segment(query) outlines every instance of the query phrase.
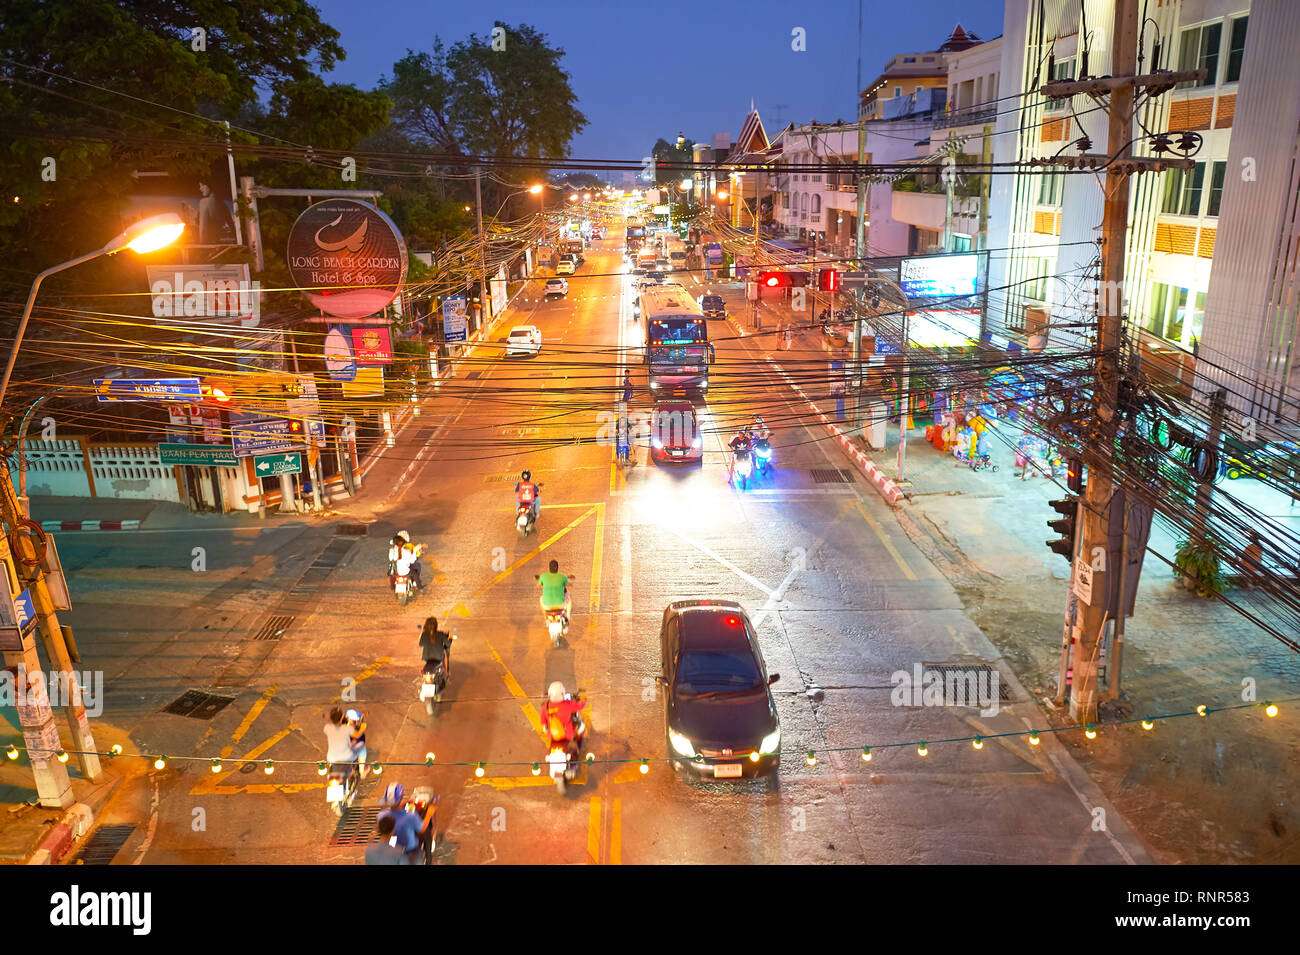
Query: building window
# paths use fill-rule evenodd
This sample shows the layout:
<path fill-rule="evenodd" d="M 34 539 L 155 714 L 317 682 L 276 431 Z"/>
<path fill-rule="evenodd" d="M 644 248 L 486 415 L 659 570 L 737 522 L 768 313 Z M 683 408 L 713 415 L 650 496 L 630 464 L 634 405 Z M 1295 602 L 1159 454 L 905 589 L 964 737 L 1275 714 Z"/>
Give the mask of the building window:
<path fill-rule="evenodd" d="M 1231 21 L 1226 68 L 1224 82 L 1237 82 L 1240 78 L 1241 69 L 1245 45 L 1248 20 L 1248 16 L 1242 16 Z"/>
<path fill-rule="evenodd" d="M 812 182 L 817 183 L 821 183 L 821 175 L 817 174 L 812 176 Z"/>
<path fill-rule="evenodd" d="M 1154 335 L 1189 349 L 1202 336 L 1206 292 L 1192 292 L 1188 288 L 1153 282 L 1146 323 L 1146 329 Z"/>
<path fill-rule="evenodd" d="M 1217 84 L 1220 49 L 1222 38 L 1222 22 L 1184 29 L 1180 35 L 1179 62 L 1178 71 L 1205 69 L 1208 73 L 1202 82 L 1186 81 L 1176 84 L 1179 89 L 1200 86 L 1213 86 Z"/>
<path fill-rule="evenodd" d="M 812 197 L 812 205 L 811 212 L 815 214 L 820 213 L 821 209 L 821 201 L 820 196 L 814 194 Z"/>
<path fill-rule="evenodd" d="M 1218 216 L 1226 172 L 1226 162 L 1215 162 L 1210 164 L 1211 168 L 1211 179 L 1206 214 L 1208 216 Z"/>
<path fill-rule="evenodd" d="M 1049 260 L 1044 258 L 1034 258 L 1028 260 L 1029 277 L 1024 286 L 1026 297 L 1041 302 L 1046 302 L 1048 276 L 1049 268 Z"/>
<path fill-rule="evenodd" d="M 971 251 L 972 245 L 972 240 L 971 236 L 958 234 L 953 234 L 952 239 L 953 247 L 951 251 L 956 252 L 967 252 Z"/>
<path fill-rule="evenodd" d="M 1073 58 L 1055 62 L 1051 78 L 1052 81 L 1070 80 L 1074 79 L 1075 64 Z M 1062 110 L 1068 105 L 1069 97 L 1063 97 L 1057 98 L 1049 97 L 1046 106 L 1047 110 Z"/>
<path fill-rule="evenodd" d="M 896 98 L 902 95 L 902 86 L 894 86 L 894 97 Z"/>
<path fill-rule="evenodd" d="M 1201 196 L 1206 163 L 1196 163 L 1192 169 L 1174 169 L 1166 172 L 1165 190 L 1161 212 L 1167 214 L 1190 216 L 1200 215 Z"/>
<path fill-rule="evenodd" d="M 916 63 L 916 56 L 909 57 L 905 56 L 902 61 L 905 63 Z"/>
<path fill-rule="evenodd" d="M 1040 177 L 1038 204 L 1046 206 L 1060 206 L 1062 198 L 1064 173 L 1047 173 Z"/>

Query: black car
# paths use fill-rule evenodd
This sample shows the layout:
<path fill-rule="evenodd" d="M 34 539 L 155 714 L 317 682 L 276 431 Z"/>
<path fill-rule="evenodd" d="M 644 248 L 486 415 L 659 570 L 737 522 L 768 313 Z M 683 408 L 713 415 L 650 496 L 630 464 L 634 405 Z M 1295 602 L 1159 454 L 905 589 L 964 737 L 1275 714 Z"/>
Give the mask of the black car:
<path fill-rule="evenodd" d="M 662 271 L 652 270 L 646 272 L 646 277 L 651 280 L 659 284 L 663 284 L 666 279 L 666 274 Z"/>
<path fill-rule="evenodd" d="M 720 295 L 703 295 L 699 301 L 701 311 L 705 318 L 718 319 L 723 319 L 727 317 L 725 303 Z"/>
<path fill-rule="evenodd" d="M 664 691 L 666 734 L 669 754 L 675 772 L 686 768 L 699 775 L 714 778 L 753 777 L 775 771 L 779 764 L 781 733 L 770 686 L 779 679 L 779 673 L 768 676 L 751 622 L 740 604 L 723 600 L 689 600 L 674 602 L 665 609 L 660 632 L 662 674 L 657 678 Z"/>

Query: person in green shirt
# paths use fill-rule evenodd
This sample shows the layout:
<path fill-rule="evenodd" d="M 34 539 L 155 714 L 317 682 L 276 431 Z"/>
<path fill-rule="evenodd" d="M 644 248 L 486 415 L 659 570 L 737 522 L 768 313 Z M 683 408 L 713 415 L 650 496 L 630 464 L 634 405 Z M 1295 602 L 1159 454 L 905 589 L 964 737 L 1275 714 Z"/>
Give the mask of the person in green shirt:
<path fill-rule="evenodd" d="M 541 606 L 544 611 L 560 608 L 564 608 L 567 630 L 567 622 L 571 605 L 571 601 L 568 591 L 569 578 L 559 572 L 559 566 L 558 561 L 552 559 L 549 563 L 549 572 L 542 574 L 537 577 L 541 587 Z"/>

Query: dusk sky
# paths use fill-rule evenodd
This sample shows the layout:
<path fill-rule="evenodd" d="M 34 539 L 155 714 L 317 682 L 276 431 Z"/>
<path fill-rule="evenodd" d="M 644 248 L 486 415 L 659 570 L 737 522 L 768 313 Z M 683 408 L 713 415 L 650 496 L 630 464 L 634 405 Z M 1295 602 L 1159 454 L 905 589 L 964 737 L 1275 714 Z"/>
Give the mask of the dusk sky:
<path fill-rule="evenodd" d="M 340 32 L 347 59 L 327 78 L 369 88 L 410 48 L 428 51 L 436 35 L 449 45 L 472 34 L 488 36 L 494 20 L 534 26 L 567 53 L 562 62 L 590 125 L 572 144 L 571 155 L 578 158 L 641 158 L 659 136 L 672 140 L 679 131 L 695 141 L 710 142 L 715 132 L 729 132 L 735 139 L 752 98 L 770 135 L 789 122 L 853 120 L 857 64 L 858 0 L 808 0 L 798 3 L 759 0 L 749 3 L 669 2 L 650 3 L 426 2 L 387 0 L 317 0 L 323 19 Z M 986 40 L 1002 33 L 1002 0 L 930 0 L 908 3 L 863 0 L 862 79 L 866 85 L 894 53 L 932 50 L 940 46 L 957 23 Z M 793 28 L 805 28 L 807 52 L 791 50 Z"/>

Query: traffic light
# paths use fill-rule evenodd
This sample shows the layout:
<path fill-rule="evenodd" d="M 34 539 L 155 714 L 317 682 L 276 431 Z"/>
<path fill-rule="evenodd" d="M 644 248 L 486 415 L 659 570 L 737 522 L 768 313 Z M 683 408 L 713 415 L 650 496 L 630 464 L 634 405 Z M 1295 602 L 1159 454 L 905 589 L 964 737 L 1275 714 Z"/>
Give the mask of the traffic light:
<path fill-rule="evenodd" d="M 1066 463 L 1067 465 L 1067 486 L 1070 492 L 1074 494 L 1082 494 L 1084 486 L 1083 481 L 1083 463 L 1081 459 L 1077 458 L 1068 458 Z"/>
<path fill-rule="evenodd" d="M 787 287 L 791 286 L 789 273 L 774 271 L 762 271 L 759 273 L 758 284 L 762 287 L 770 288 Z"/>
<path fill-rule="evenodd" d="M 1048 526 L 1060 537 L 1047 542 L 1050 550 L 1065 557 L 1069 562 L 1073 563 L 1076 547 L 1078 507 L 1078 497 L 1071 496 L 1064 499 L 1049 502 L 1051 507 L 1062 517 L 1048 521 Z"/>
<path fill-rule="evenodd" d="M 836 269 L 821 269 L 818 273 L 818 288 L 822 291 L 834 292 L 839 290 L 841 285 L 840 274 Z"/>
<path fill-rule="evenodd" d="M 230 408 L 232 404 L 232 397 L 235 391 L 233 381 L 225 379 L 204 378 L 200 385 L 201 403 L 211 406 Z"/>

